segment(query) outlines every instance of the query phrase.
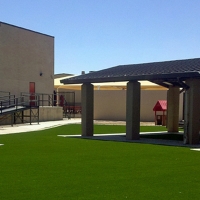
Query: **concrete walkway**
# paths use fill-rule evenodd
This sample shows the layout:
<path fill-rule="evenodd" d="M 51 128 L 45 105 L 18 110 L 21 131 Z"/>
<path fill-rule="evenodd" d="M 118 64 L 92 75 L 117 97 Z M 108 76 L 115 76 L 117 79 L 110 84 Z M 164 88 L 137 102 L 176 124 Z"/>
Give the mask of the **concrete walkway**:
<path fill-rule="evenodd" d="M 19 133 L 24 132 L 37 131 L 51 128 L 68 124 L 72 124 L 81 123 L 81 119 L 79 118 L 75 118 L 77 119 L 69 119 L 71 120 L 65 119 L 57 121 L 40 122 L 39 124 L 37 123 L 33 123 L 30 125 L 29 123 L 25 124 L 17 124 L 12 126 L 10 125 L 0 125 L 0 135 L 9 134 Z"/>
<path fill-rule="evenodd" d="M 30 125 L 29 123 L 21 124 L 17 124 L 12 126 L 10 125 L 0 125 L 0 135 L 7 134 L 11 134 L 25 132 L 35 131 L 47 129 L 55 127 L 60 126 L 67 124 L 72 124 L 81 123 L 81 118 L 74 118 L 68 119 L 64 118 L 63 120 L 55 121 L 40 122 L 39 124 L 37 123 L 33 123 Z M 125 125 L 125 121 L 112 121 L 98 120 L 94 120 L 94 124 L 98 124 L 113 125 Z M 150 123 L 149 121 L 148 125 L 152 125 L 151 121 Z M 142 123 L 141 125 L 143 125 Z M 147 125 L 146 123 L 145 125 Z"/>

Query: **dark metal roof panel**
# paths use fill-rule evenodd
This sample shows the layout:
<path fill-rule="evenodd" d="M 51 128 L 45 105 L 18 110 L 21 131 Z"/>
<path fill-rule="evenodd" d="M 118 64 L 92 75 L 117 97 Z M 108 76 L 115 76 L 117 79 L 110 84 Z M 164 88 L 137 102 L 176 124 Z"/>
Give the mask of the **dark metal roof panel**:
<path fill-rule="evenodd" d="M 179 60 L 159 62 L 145 63 L 139 64 L 121 65 L 114 67 L 87 74 L 74 77 L 67 79 L 61 80 L 61 83 L 67 84 L 84 83 L 110 82 L 113 81 L 120 81 L 143 80 L 148 80 L 163 79 L 167 78 L 167 79 L 179 77 L 180 78 L 198 77 L 200 76 L 199 71 L 200 73 L 200 58 L 194 58 L 196 59 Z"/>

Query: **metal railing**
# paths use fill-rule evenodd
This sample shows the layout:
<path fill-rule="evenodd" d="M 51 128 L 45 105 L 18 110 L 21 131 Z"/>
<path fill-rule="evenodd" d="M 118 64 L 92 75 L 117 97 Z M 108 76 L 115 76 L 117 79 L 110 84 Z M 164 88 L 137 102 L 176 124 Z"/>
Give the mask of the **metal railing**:
<path fill-rule="evenodd" d="M 0 97 L 5 96 L 9 96 L 10 94 L 10 92 L 2 91 L 0 91 Z"/>
<path fill-rule="evenodd" d="M 32 93 L 22 92 L 20 97 L 15 98 L 15 95 L 8 95 L 0 96 L 0 114 L 10 113 L 29 108 L 31 109 L 35 107 L 39 108 L 39 106 L 43 107 L 44 106 L 58 106 L 63 108 L 63 116 L 73 117 L 76 114 L 81 114 L 81 104 L 79 103 L 80 104 L 75 103 L 75 93 L 73 92 L 66 92 L 49 94 L 41 93 Z"/>
<path fill-rule="evenodd" d="M 0 96 L 0 101 L 4 101 L 3 106 L 7 106 L 11 104 L 11 102 L 12 104 L 15 98 L 15 95 L 7 95 L 5 96 Z"/>
<path fill-rule="evenodd" d="M 1 97 L 0 102 L 0 114 L 4 113 L 5 112 L 9 112 L 18 110 L 23 108 L 32 107 L 38 107 L 39 105 L 39 96 L 37 96 L 35 95 L 33 99 L 30 99 L 30 96 L 21 96 L 16 98 L 15 95 L 11 95 L 9 96 Z"/>
<path fill-rule="evenodd" d="M 30 93 L 22 92 L 21 95 L 23 97 L 29 97 L 30 101 L 31 99 L 34 100 L 34 99 L 38 101 L 38 106 L 55 106 L 54 99 L 54 94 L 37 93 Z"/>

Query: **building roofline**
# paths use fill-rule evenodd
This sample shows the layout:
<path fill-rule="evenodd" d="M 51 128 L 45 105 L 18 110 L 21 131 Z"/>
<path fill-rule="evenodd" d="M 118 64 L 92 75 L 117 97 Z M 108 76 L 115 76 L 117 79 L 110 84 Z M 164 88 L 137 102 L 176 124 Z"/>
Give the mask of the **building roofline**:
<path fill-rule="evenodd" d="M 60 81 L 61 83 L 66 84 L 71 84 L 88 83 L 96 83 L 109 82 L 113 82 L 130 81 L 142 81 L 146 80 L 151 81 L 163 79 L 168 79 L 181 78 L 185 79 L 195 77 L 199 77 L 200 75 L 199 73 L 195 72 L 191 72 L 189 73 L 183 73 L 165 74 L 150 75 L 132 76 L 114 77 L 97 78 L 99 79 L 93 78 L 87 79 L 73 79 L 73 77 L 68 79 L 64 79 Z"/>
<path fill-rule="evenodd" d="M 35 33 L 43 35 L 54 38 L 54 36 L 53 36 L 39 32 L 25 28 L 18 26 L 7 23 L 0 21 L 0 27 L 2 23 L 3 24 L 17 28 L 21 29 Z"/>
<path fill-rule="evenodd" d="M 161 85 L 165 87 L 169 87 L 169 85 L 179 86 L 183 86 L 183 81 L 190 78 L 200 78 L 200 58 L 193 59 L 179 60 L 147 63 L 127 65 L 121 65 L 86 74 L 74 77 L 61 80 L 60 82 L 64 84 L 90 83 L 112 82 L 129 81 L 138 81 L 147 80 Z"/>

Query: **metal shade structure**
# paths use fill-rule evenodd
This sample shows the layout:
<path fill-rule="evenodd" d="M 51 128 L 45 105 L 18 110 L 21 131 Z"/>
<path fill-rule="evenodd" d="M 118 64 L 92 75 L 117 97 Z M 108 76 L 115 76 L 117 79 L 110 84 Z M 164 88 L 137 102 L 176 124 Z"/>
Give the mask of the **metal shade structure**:
<path fill-rule="evenodd" d="M 82 136 L 93 136 L 93 118 L 94 96 L 94 89 L 103 87 L 107 84 L 107 89 L 110 82 L 126 82 L 126 88 L 119 85 L 114 87 L 114 83 L 110 83 L 112 88 L 126 89 L 126 139 L 129 140 L 139 140 L 140 120 L 140 92 L 142 88 L 140 81 L 149 81 L 164 87 L 168 89 L 167 102 L 168 113 L 167 114 L 167 127 L 169 132 L 178 132 L 178 126 L 179 98 L 180 88 L 186 92 L 186 99 L 184 107 L 185 108 L 184 139 L 184 143 L 195 144 L 199 144 L 199 139 L 200 125 L 199 121 L 200 111 L 200 58 L 195 58 L 191 59 L 147 63 L 125 65 L 121 65 L 82 75 L 60 80 L 61 84 L 82 84 L 81 88 L 82 110 Z M 101 85 L 100 83 L 105 83 Z"/>
<path fill-rule="evenodd" d="M 97 83 L 93 83 L 94 87 L 94 90 L 126 90 L 127 88 L 127 81 L 123 81 L 125 82 L 115 82 Z M 70 77 L 64 77 L 60 78 L 54 79 L 54 88 L 57 89 L 77 90 L 81 90 L 81 85 L 83 84 L 64 84 L 60 82 L 60 81 L 64 79 L 68 79 Z M 148 81 L 140 81 L 141 85 L 141 89 L 144 90 L 166 90 L 168 89 L 164 87 Z"/>
<path fill-rule="evenodd" d="M 178 86 L 182 88 L 187 87 L 184 82 L 187 78 L 200 78 L 200 58 L 195 58 L 193 59 L 179 60 L 159 62 L 145 63 L 139 64 L 121 65 L 86 74 L 65 79 L 61 80 L 61 83 L 66 84 L 94 83 L 113 82 L 139 81 L 145 81 L 147 80 L 160 85 L 168 88 L 172 85 L 174 86 Z"/>

